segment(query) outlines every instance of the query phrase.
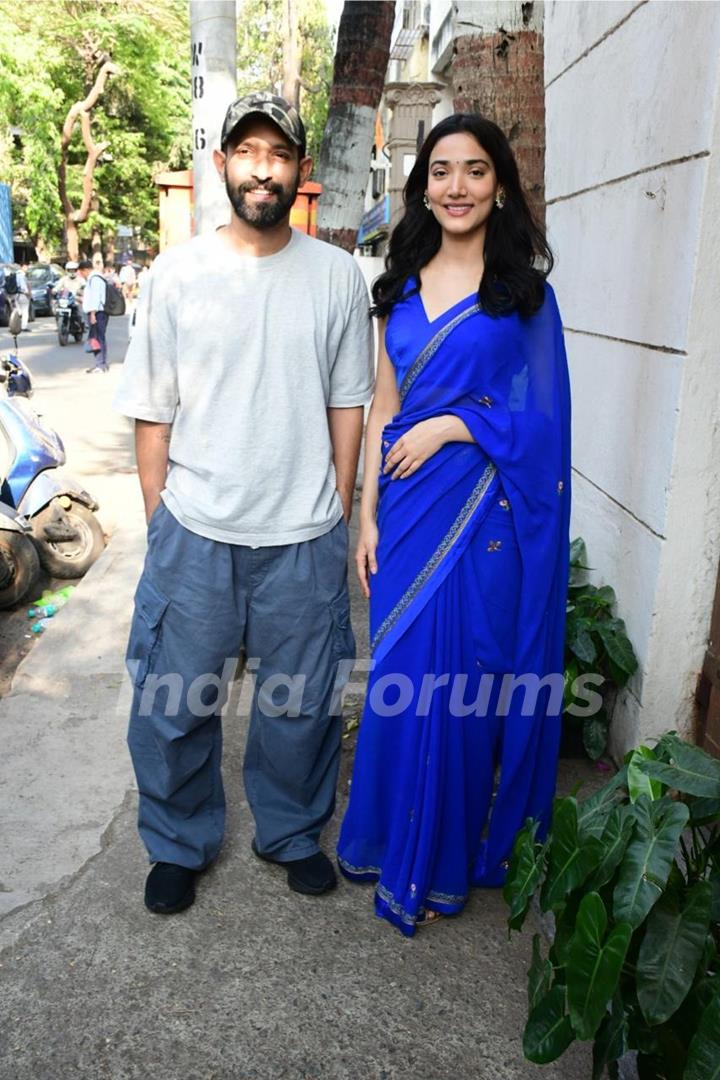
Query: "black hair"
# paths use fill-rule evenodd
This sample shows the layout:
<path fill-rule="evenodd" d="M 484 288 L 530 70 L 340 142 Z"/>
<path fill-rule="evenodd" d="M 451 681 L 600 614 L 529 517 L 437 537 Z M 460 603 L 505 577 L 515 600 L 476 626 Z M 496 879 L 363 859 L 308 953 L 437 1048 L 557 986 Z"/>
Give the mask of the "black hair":
<path fill-rule="evenodd" d="M 93 269 L 93 263 L 87 259 L 83 259 L 78 262 L 78 269 Z"/>
<path fill-rule="evenodd" d="M 494 205 L 487 222 L 484 252 L 484 270 L 478 291 L 478 302 L 489 315 L 507 314 L 515 310 L 524 316 L 532 315 L 541 307 L 544 299 L 544 282 L 553 265 L 553 257 L 542 228 L 534 218 L 522 189 L 517 164 L 506 136 L 495 123 L 477 114 L 457 113 L 446 118 L 433 127 L 423 144 L 408 178 L 403 194 L 405 213 L 391 233 L 384 271 L 373 283 L 371 313 L 376 316 L 386 316 L 404 294 L 408 278 L 419 274 L 441 247 L 442 230 L 434 215 L 425 208 L 423 199 L 427 186 L 430 157 L 435 146 L 443 137 L 461 132 L 472 135 L 492 159 L 498 182 L 504 190 L 505 202 L 501 210 Z"/>

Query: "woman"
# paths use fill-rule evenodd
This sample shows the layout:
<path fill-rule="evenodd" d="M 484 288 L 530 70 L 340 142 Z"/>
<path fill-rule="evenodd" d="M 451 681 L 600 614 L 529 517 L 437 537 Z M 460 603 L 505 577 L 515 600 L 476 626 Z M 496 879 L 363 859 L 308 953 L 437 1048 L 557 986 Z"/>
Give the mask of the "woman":
<path fill-rule="evenodd" d="M 516 832 L 529 816 L 541 818 L 540 836 L 547 830 L 554 791 L 560 727 L 570 492 L 569 386 L 561 323 L 554 295 L 546 280 L 553 257 L 528 208 L 508 140 L 494 123 L 475 115 L 456 114 L 437 124 L 423 145 L 405 187 L 406 212 L 391 237 L 385 273 L 373 284 L 374 314 L 381 317 L 377 392 L 368 419 L 357 569 L 369 605 L 373 668 L 357 748 L 349 804 L 338 844 L 339 867 L 350 880 L 376 881 L 375 910 L 409 936 L 420 923 L 461 912 L 471 886 L 501 886 Z M 513 675 L 523 683 L 511 693 Z"/>

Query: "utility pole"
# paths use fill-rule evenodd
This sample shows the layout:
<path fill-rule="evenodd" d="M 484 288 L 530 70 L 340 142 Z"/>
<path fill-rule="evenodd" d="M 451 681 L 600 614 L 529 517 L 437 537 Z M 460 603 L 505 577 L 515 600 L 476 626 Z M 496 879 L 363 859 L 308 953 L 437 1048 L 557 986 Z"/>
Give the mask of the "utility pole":
<path fill-rule="evenodd" d="M 229 220 L 229 211 L 227 197 L 213 162 L 213 149 L 220 149 L 220 135 L 225 112 L 236 96 L 237 37 L 235 0 L 189 0 L 191 44 L 194 210 L 194 233 L 198 235 L 212 231 Z"/>

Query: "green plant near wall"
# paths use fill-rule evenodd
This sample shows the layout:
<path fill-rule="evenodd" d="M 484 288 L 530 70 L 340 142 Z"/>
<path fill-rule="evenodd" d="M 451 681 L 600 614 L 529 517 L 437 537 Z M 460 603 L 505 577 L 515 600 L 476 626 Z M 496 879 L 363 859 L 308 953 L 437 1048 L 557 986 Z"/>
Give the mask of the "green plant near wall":
<path fill-rule="evenodd" d="M 627 636 L 624 621 L 613 614 L 616 603 L 615 591 L 608 585 L 597 587 L 587 582 L 587 554 L 584 539 L 576 538 L 570 547 L 570 574 L 567 605 L 565 655 L 564 723 L 571 726 L 579 723 L 579 718 L 567 712 L 569 706 L 585 707 L 585 699 L 578 699 L 573 690 L 576 679 L 590 673 L 602 676 L 603 682 L 597 688 L 603 700 L 602 705 L 593 715 L 582 717 L 583 744 L 590 758 L 595 760 L 605 752 L 608 736 L 610 705 L 618 689 L 623 688 L 637 669 L 638 663 L 632 645 Z"/>
<path fill-rule="evenodd" d="M 546 956 L 540 934 L 534 934 L 531 965 L 528 975 L 528 1018 L 523 1037 L 525 1058 L 540 1065 L 557 1059 L 574 1040 L 593 1040 L 593 1079 L 618 1076 L 617 1060 L 629 1049 L 637 1050 L 640 1080 L 711 1080 L 720 1078 L 720 762 L 671 732 L 663 736 L 653 750 L 643 746 L 627 755 L 622 769 L 601 789 L 580 803 L 572 796 L 556 800 L 551 828 L 543 843 L 538 841 L 538 823 L 529 819 L 517 836 L 503 894 L 510 907 L 509 928 L 520 930 L 534 896 L 538 896 L 541 911 L 553 914 L 556 934 Z"/>

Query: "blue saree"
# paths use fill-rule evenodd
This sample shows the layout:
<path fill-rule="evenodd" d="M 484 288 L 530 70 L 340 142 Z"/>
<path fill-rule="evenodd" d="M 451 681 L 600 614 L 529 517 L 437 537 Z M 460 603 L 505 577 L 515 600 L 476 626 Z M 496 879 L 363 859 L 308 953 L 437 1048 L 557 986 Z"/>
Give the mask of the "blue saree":
<path fill-rule="evenodd" d="M 402 409 L 383 430 L 382 461 L 402 434 L 429 416 L 453 414 L 463 419 L 475 442 L 446 444 L 407 479 L 392 480 L 381 472 L 379 481 L 377 573 L 371 578 L 370 633 L 373 662 L 357 747 L 349 802 L 337 846 L 340 869 L 351 880 L 376 882 L 375 911 L 410 936 L 427 909 L 453 915 L 461 910 L 472 886 L 502 886 L 515 834 L 528 816 L 538 817 L 547 831 L 554 792 L 560 731 L 565 611 L 569 553 L 570 467 L 570 394 L 561 320 L 552 288 L 546 283 L 543 307 L 532 317 L 489 317 L 471 296 L 429 322 L 414 281 L 393 309 L 386 328 L 386 348 L 397 374 Z M 514 677 L 522 686 L 512 694 L 502 687 Z M 524 680 L 535 690 L 524 694 Z"/>

